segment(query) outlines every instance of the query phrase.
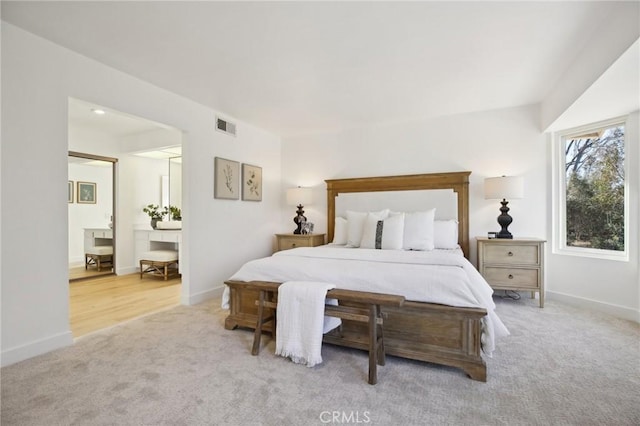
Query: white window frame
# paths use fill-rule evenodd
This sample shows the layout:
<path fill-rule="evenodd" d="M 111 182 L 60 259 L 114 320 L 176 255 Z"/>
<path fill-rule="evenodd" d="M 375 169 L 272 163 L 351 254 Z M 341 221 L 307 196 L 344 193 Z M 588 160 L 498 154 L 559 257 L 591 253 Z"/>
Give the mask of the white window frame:
<path fill-rule="evenodd" d="M 612 260 L 621 261 L 629 261 L 630 234 L 629 230 L 630 226 L 629 154 L 628 115 L 557 132 L 554 136 L 553 145 L 552 165 L 553 169 L 552 176 L 553 193 L 552 198 L 553 224 L 552 239 L 553 237 L 552 252 L 556 254 Z M 620 251 L 567 246 L 566 241 L 566 176 L 565 167 L 566 163 L 564 138 L 574 137 L 587 132 L 621 124 L 625 126 L 624 148 L 625 152 L 624 166 L 625 170 L 624 177 L 624 190 L 625 194 L 624 201 L 624 251 Z"/>

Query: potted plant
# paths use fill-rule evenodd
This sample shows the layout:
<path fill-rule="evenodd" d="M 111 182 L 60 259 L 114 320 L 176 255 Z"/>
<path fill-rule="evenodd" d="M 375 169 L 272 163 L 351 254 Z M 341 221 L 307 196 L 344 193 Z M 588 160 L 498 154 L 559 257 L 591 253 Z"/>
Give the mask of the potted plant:
<path fill-rule="evenodd" d="M 181 216 L 181 210 L 179 207 L 175 206 L 169 206 L 169 213 L 172 221 L 181 221 L 182 217 Z"/>
<path fill-rule="evenodd" d="M 158 205 L 150 204 L 143 208 L 143 212 L 147 213 L 151 219 L 151 225 L 153 229 L 156 229 L 157 221 L 162 221 L 163 217 L 169 213 L 168 209 L 166 207 L 163 209 Z"/>

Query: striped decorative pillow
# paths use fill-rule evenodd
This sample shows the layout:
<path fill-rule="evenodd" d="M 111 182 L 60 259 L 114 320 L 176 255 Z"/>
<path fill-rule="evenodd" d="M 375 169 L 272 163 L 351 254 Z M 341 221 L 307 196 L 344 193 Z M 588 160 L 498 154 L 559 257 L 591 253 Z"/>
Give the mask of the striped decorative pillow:
<path fill-rule="evenodd" d="M 364 224 L 368 215 L 375 215 L 379 219 L 386 219 L 389 214 L 389 209 L 385 209 L 378 212 L 359 212 L 347 210 L 346 214 L 347 216 L 347 247 L 359 247 L 362 239 Z"/>
<path fill-rule="evenodd" d="M 403 247 L 404 225 L 404 214 L 402 213 L 383 219 L 376 215 L 369 214 L 365 220 L 362 239 L 360 243 L 360 248 L 364 248 L 390 250 L 401 250 Z"/>

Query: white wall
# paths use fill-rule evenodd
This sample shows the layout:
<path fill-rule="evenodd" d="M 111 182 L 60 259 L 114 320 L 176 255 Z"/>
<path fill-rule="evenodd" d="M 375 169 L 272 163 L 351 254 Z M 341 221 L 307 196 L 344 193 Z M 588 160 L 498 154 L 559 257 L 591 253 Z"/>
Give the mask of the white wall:
<path fill-rule="evenodd" d="M 483 178 L 504 175 L 523 175 L 525 182 L 525 198 L 509 202 L 514 220 L 509 230 L 516 236 L 546 237 L 547 186 L 546 169 L 547 159 L 545 137 L 539 132 L 537 107 L 526 106 L 517 108 L 451 116 L 417 122 L 411 122 L 354 129 L 338 133 L 285 139 L 283 143 L 283 189 L 297 185 L 314 187 L 314 204 L 305 207 L 307 219 L 315 223 L 318 233 L 326 230 L 326 187 L 323 179 L 456 171 L 470 171 L 470 218 L 471 258 L 475 263 L 476 251 L 474 236 L 486 236 L 487 232 L 499 230 L 496 219 L 499 214 L 499 201 L 483 199 Z M 291 219 L 295 209 L 288 207 L 284 210 L 281 227 L 283 231 L 289 231 Z"/>
<path fill-rule="evenodd" d="M 280 138 L 246 123 L 237 122 L 238 136 L 234 138 L 214 130 L 215 111 L 67 50 L 2 21 L 2 110 L 1 201 L 3 222 L 12 224 L 2 229 L 2 366 L 73 343 L 69 327 L 67 224 L 68 137 L 67 124 L 68 97 L 73 97 L 175 127 L 183 131 L 183 246 L 184 253 L 182 303 L 195 303 L 219 291 L 225 278 L 231 275 L 245 260 L 270 254 L 274 232 L 279 231 L 281 209 Z M 263 167 L 263 202 L 213 200 L 213 159 L 215 155 Z M 33 262 L 33 247 L 48 255 Z M 117 215 L 124 218 L 123 205 L 117 202 Z M 42 206 L 46 206 L 47 214 L 41 215 Z"/>
<path fill-rule="evenodd" d="M 607 312 L 620 317 L 640 322 L 640 299 L 639 246 L 639 209 L 638 202 L 640 190 L 640 114 L 636 112 L 629 116 L 626 129 L 627 147 L 627 165 L 629 201 L 629 237 L 628 244 L 630 256 L 629 261 L 618 261 L 584 257 L 579 257 L 563 254 L 554 254 L 550 249 L 547 258 L 548 293 L 549 297 Z M 549 209 L 549 236 L 552 232 L 552 219 L 554 212 Z M 551 158 L 551 141 L 549 141 L 549 157 Z M 549 165 L 549 177 L 554 174 Z M 551 204 L 551 190 L 548 199 Z"/>
<path fill-rule="evenodd" d="M 637 41 L 640 34 L 638 23 L 638 12 L 640 6 L 636 1 L 617 4 L 618 11 L 602 18 L 603 22 L 585 42 L 570 65 L 541 104 L 541 127 L 549 131 L 565 130 L 568 122 L 571 127 L 589 124 L 596 121 L 614 118 L 623 114 L 633 113 L 627 125 L 628 161 L 629 221 L 630 228 L 628 244 L 630 257 L 628 262 L 555 254 L 549 249 L 547 259 L 548 298 L 554 298 L 578 305 L 610 313 L 620 317 L 640 322 L 640 284 L 638 239 L 640 238 L 638 204 L 640 181 L 640 158 L 638 120 L 637 106 L 638 102 L 637 59 Z M 552 235 L 552 219 L 555 213 L 548 208 L 548 235 Z M 548 158 L 552 158 L 552 144 L 553 134 L 549 134 L 549 147 Z M 548 190 L 548 204 L 552 206 L 552 190 Z M 549 162 L 549 182 L 554 172 Z"/>
<path fill-rule="evenodd" d="M 318 232 L 326 231 L 326 189 L 323 179 L 346 177 L 373 176 L 467 170 L 472 171 L 470 178 L 470 215 L 471 261 L 476 261 L 476 248 L 472 237 L 497 229 L 498 201 L 483 199 L 483 181 L 485 177 L 505 175 L 523 175 L 525 180 L 525 198 L 509 202 L 514 222 L 508 229 L 516 236 L 533 236 L 547 239 L 546 290 L 549 298 L 555 298 L 611 313 L 617 316 L 639 321 L 640 283 L 638 268 L 638 195 L 640 162 L 637 112 L 632 117 L 627 130 L 630 143 L 629 162 L 631 201 L 630 262 L 621 262 L 556 255 L 551 251 L 551 143 L 539 129 L 537 107 L 525 107 L 452 116 L 418 122 L 354 129 L 338 133 L 285 139 L 283 143 L 283 189 L 297 185 L 314 187 L 314 204 L 305 207 L 307 219 L 315 223 Z M 294 209 L 285 205 L 283 199 L 282 230 L 289 233 Z"/>

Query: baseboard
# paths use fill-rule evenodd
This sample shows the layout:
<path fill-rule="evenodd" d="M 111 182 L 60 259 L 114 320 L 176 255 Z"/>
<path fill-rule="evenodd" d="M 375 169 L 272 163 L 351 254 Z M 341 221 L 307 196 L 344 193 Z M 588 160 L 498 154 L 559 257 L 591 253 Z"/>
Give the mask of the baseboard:
<path fill-rule="evenodd" d="M 214 288 L 195 294 L 185 297 L 184 294 L 181 298 L 181 303 L 184 305 L 193 305 L 201 303 L 213 298 L 217 297 L 221 297 L 223 292 L 224 286 Z"/>
<path fill-rule="evenodd" d="M 128 267 L 116 268 L 116 275 L 123 275 L 134 274 L 139 274 L 140 270 L 139 266 L 132 266 Z"/>
<path fill-rule="evenodd" d="M 126 275 L 130 274 L 139 273 L 139 268 L 132 266 L 131 267 L 117 268 L 116 269 L 116 275 Z"/>
<path fill-rule="evenodd" d="M 550 291 L 546 291 L 545 296 L 549 299 L 561 301 L 568 304 L 593 310 L 609 314 L 616 317 L 640 323 L 640 311 L 630 308 L 594 300 L 556 292 Z"/>
<path fill-rule="evenodd" d="M 3 367 L 40 355 L 44 354 L 57 349 L 72 345 L 73 343 L 73 337 L 71 332 L 69 331 L 52 336 L 17 347 L 2 351 L 0 365 Z"/>

